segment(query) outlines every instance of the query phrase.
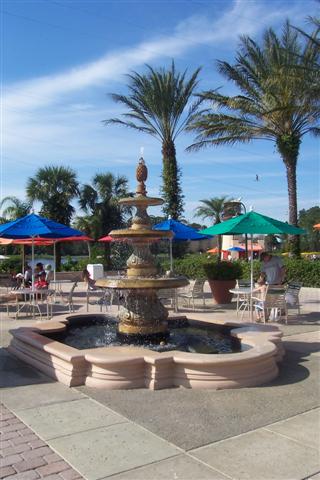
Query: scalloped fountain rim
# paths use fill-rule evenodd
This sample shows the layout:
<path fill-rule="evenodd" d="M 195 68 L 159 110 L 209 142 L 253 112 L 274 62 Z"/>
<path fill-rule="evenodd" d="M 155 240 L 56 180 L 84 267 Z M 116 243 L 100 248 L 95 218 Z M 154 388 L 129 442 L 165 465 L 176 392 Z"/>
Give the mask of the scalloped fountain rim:
<path fill-rule="evenodd" d="M 126 346 L 116 347 L 101 347 L 92 349 L 80 350 L 48 338 L 44 334 L 64 331 L 70 319 L 77 317 L 85 317 L 89 315 L 68 316 L 65 320 L 44 322 L 30 327 L 22 327 L 11 331 L 13 338 L 8 348 L 9 352 L 56 380 L 69 386 L 86 385 L 92 387 L 110 389 L 124 389 L 141 388 L 160 389 L 172 387 L 211 389 L 237 388 L 260 385 L 274 379 L 278 374 L 277 362 L 282 360 L 284 352 L 281 340 L 282 332 L 277 326 L 269 325 L 238 324 L 227 322 L 214 324 L 202 322 L 206 327 L 224 326 L 233 327 L 230 333 L 251 347 L 247 350 L 237 353 L 211 355 L 173 351 L 160 353 L 142 348 Z"/>

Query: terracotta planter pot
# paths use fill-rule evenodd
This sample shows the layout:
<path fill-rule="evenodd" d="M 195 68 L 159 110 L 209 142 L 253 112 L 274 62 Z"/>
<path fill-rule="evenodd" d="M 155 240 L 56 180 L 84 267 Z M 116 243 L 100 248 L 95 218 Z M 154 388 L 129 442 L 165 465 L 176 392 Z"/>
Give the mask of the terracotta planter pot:
<path fill-rule="evenodd" d="M 214 303 L 219 304 L 227 304 L 231 303 L 232 298 L 233 294 L 228 291 L 233 288 L 234 288 L 236 284 L 236 280 L 208 280 L 213 297 L 214 301 Z"/>

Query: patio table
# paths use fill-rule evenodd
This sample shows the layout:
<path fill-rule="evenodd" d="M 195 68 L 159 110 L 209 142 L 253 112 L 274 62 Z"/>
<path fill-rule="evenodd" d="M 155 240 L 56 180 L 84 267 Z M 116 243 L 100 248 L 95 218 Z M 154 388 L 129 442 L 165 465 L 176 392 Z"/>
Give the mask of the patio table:
<path fill-rule="evenodd" d="M 55 290 L 49 289 L 38 289 L 22 288 L 24 289 L 12 290 L 10 291 L 10 295 L 16 296 L 16 307 L 15 318 L 17 319 L 20 313 L 24 308 L 32 314 L 32 318 L 36 317 L 35 316 L 35 312 L 37 309 L 40 315 L 40 319 L 42 319 L 42 314 L 40 306 L 42 304 L 46 304 L 46 309 L 47 319 L 51 318 L 52 314 L 52 306 L 50 307 L 50 298 L 53 294 Z"/>
<path fill-rule="evenodd" d="M 240 311 L 242 312 L 242 319 L 245 312 L 246 311 L 248 311 L 250 318 L 252 318 L 251 314 L 252 308 L 252 294 L 257 290 L 255 289 L 251 289 L 251 287 L 238 287 L 228 290 L 235 295 L 237 295 L 237 298 L 243 297 L 245 299 L 240 303 L 237 302 L 237 316 Z"/>

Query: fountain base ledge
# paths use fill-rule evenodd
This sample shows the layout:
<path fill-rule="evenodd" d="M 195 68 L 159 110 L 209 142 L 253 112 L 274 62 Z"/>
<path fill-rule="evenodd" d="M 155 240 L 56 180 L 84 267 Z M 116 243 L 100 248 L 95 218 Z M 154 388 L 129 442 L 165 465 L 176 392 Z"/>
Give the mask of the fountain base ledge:
<path fill-rule="evenodd" d="M 282 333 L 278 326 L 268 325 L 238 324 L 230 322 L 219 323 L 219 325 L 234 326 L 230 333 L 251 347 L 247 350 L 239 353 L 213 355 L 171 351 L 161 353 L 141 348 L 127 346 L 115 347 L 101 347 L 92 349 L 80 350 L 50 339 L 44 334 L 64 331 L 70 317 L 64 320 L 43 322 L 30 327 L 22 327 L 11 331 L 13 338 L 8 348 L 10 353 L 56 380 L 70 387 L 85 385 L 96 388 L 115 389 L 149 388 L 153 390 L 174 387 L 180 387 L 202 389 L 222 389 L 247 387 L 260 385 L 276 378 L 279 372 L 277 363 L 284 357 L 284 349 L 281 341 Z"/>

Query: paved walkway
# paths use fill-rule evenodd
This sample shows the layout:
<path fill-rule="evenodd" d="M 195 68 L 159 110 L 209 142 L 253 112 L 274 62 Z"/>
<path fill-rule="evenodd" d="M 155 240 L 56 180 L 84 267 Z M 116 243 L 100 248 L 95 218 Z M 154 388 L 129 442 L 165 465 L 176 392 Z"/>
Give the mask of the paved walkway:
<path fill-rule="evenodd" d="M 319 437 L 320 415 L 320 401 L 319 380 L 320 376 L 318 292 L 307 292 L 308 303 L 303 305 L 303 315 L 308 316 L 299 323 L 294 316 L 288 326 L 282 326 L 287 354 L 276 380 L 262 387 L 218 391 L 178 389 L 168 389 L 155 392 L 143 389 L 128 391 L 106 391 L 84 387 L 70 388 L 55 382 L 9 355 L 5 349 L 0 350 L 0 361 L 3 373 L 0 378 L 2 385 L 1 400 L 5 407 L 1 425 L 2 431 L 3 478 L 61 480 L 84 478 L 90 480 L 203 480 L 233 479 L 238 480 L 287 480 L 320 479 Z M 234 320 L 234 311 L 222 308 L 212 310 L 192 312 L 192 318 L 217 319 L 226 316 Z M 9 340 L 8 325 L 18 323 L 5 319 L 2 323 L 4 346 Z M 29 320 L 19 320 L 18 324 L 29 324 Z"/>

